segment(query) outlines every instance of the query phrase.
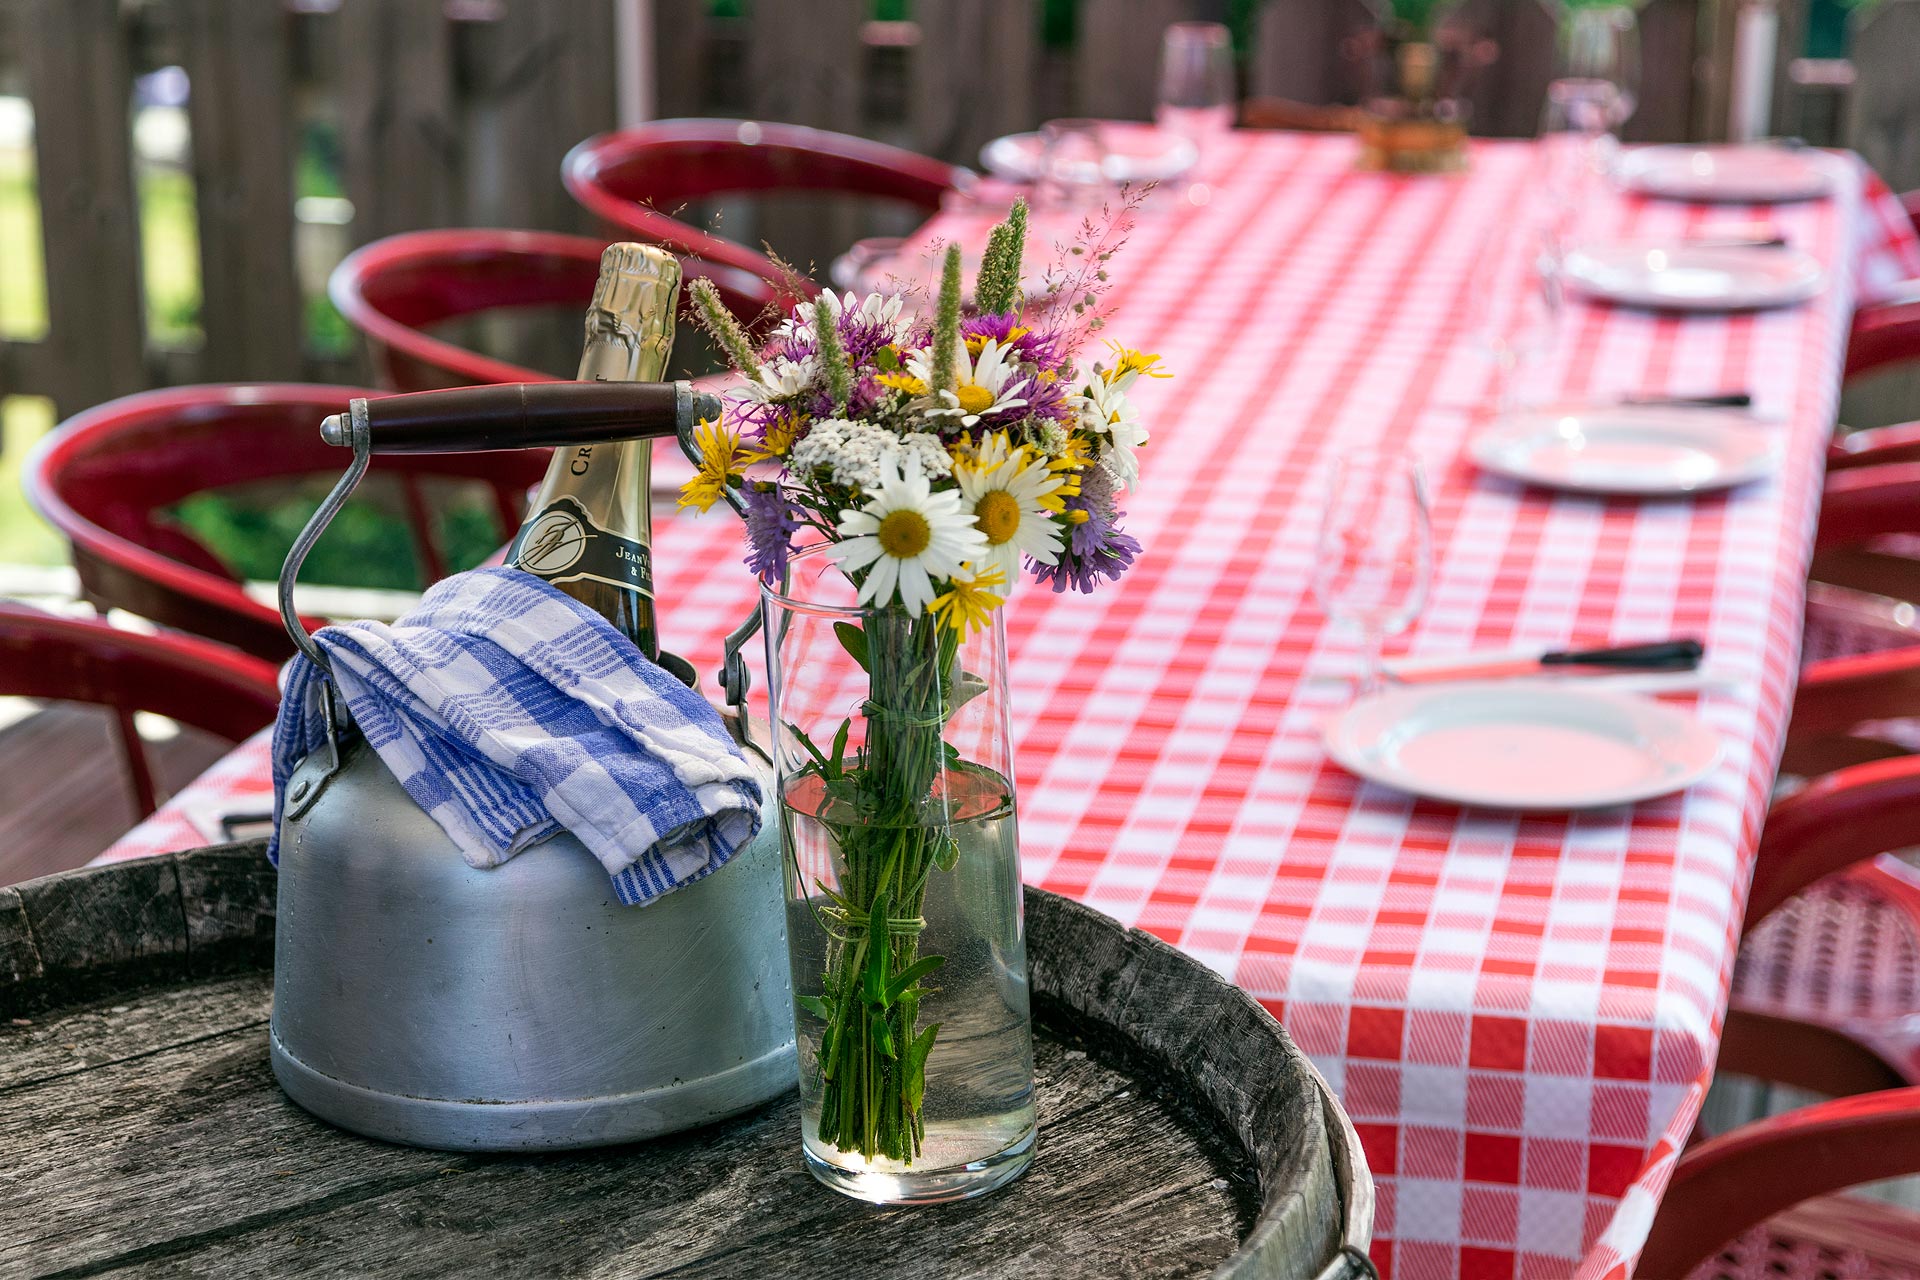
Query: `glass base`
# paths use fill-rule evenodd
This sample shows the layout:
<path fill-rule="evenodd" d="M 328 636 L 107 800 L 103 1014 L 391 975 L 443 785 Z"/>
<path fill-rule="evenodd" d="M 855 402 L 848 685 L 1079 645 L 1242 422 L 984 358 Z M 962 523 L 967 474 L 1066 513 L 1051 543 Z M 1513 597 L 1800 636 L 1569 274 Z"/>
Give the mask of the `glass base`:
<path fill-rule="evenodd" d="M 849 1197 L 881 1205 L 918 1205 L 957 1201 L 982 1195 L 1008 1184 L 1027 1169 L 1037 1146 L 1037 1129 L 1029 1128 L 1019 1140 L 991 1156 L 962 1165 L 919 1171 L 855 1171 L 819 1158 L 811 1149 L 805 1150 L 807 1167 L 818 1182 Z"/>

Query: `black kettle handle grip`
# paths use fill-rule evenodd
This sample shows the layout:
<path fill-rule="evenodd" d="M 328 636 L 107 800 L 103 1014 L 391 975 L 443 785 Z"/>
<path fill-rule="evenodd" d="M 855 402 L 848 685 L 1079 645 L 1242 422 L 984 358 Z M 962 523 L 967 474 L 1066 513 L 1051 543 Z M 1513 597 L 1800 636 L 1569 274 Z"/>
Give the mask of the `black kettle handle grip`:
<path fill-rule="evenodd" d="M 363 432 L 371 453 L 439 453 L 568 446 L 689 434 L 698 422 L 720 418 L 719 398 L 686 382 L 594 382 L 493 384 L 351 400 L 347 413 L 330 416 L 321 424 L 322 439 L 333 445 L 352 446 L 356 432 Z"/>

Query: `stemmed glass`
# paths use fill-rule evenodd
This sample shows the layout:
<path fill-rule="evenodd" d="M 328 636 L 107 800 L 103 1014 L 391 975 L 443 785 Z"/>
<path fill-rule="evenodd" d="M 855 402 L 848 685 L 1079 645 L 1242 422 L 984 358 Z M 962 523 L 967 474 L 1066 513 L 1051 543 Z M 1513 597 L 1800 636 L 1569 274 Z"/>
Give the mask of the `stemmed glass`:
<path fill-rule="evenodd" d="M 1432 554 L 1430 520 L 1424 484 L 1417 462 L 1403 451 L 1366 449 L 1335 458 L 1319 533 L 1311 590 L 1330 620 L 1354 626 L 1360 632 L 1362 669 L 1355 696 L 1371 694 L 1382 686 L 1381 650 L 1386 637 L 1406 629 L 1424 605 L 1430 581 Z"/>
<path fill-rule="evenodd" d="M 1640 79 L 1640 56 L 1636 14 L 1630 4 L 1593 2 L 1572 4 L 1561 14 L 1557 35 L 1554 79 L 1603 81 L 1613 88 L 1605 129 L 1614 133 L 1634 114 Z"/>
<path fill-rule="evenodd" d="M 1157 127 L 1187 138 L 1203 156 L 1210 142 L 1233 125 L 1237 108 L 1236 82 L 1230 32 L 1224 24 L 1207 22 L 1180 22 L 1169 25 L 1164 33 L 1160 65 L 1156 120 Z"/>
<path fill-rule="evenodd" d="M 1095 119 L 1064 118 L 1046 121 L 1039 131 L 1044 175 L 1053 201 L 1065 206 L 1087 203 L 1098 205 L 1108 184 L 1107 163 L 1110 149 L 1106 141 L 1103 122 Z"/>

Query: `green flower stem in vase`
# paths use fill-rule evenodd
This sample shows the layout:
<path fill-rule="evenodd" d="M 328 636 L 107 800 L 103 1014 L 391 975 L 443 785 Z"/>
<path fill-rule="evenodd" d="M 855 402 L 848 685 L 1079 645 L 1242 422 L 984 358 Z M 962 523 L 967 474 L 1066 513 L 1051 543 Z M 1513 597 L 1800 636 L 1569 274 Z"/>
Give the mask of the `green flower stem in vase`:
<path fill-rule="evenodd" d="M 978 1194 L 1017 1176 L 1033 1149 L 1031 1045 L 1012 788 L 1006 763 L 1003 633 L 997 624 L 966 640 L 928 614 L 912 618 L 900 606 L 827 608 L 768 591 L 765 604 L 781 775 L 783 833 L 789 853 L 789 927 L 802 1066 L 803 1127 L 809 1166 L 822 1181 L 858 1197 L 891 1203 L 938 1201 Z"/>

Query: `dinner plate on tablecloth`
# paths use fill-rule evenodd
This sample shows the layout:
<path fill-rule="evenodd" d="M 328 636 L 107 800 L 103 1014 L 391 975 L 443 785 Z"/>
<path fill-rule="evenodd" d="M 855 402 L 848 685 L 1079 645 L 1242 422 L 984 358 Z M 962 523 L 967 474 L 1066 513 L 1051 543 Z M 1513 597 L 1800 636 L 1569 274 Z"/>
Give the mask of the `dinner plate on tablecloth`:
<path fill-rule="evenodd" d="M 1616 171 L 1623 187 L 1638 193 L 1692 202 L 1775 203 L 1822 197 L 1832 191 L 1833 177 L 1814 153 L 1772 145 L 1723 146 L 1668 145 L 1633 148 L 1621 154 Z"/>
<path fill-rule="evenodd" d="M 1817 260 L 1793 247 L 1735 246 L 1705 243 L 1625 241 L 1581 246 L 1566 256 L 1563 274 L 1568 287 L 1589 297 L 1643 308 L 1697 311 L 1746 311 L 1793 305 L 1817 295 L 1826 280 Z"/>
<path fill-rule="evenodd" d="M 1184 173 L 1197 161 L 1198 151 L 1191 140 L 1148 124 L 1123 122 L 1102 122 L 1099 141 L 1104 151 L 1100 175 L 1088 175 L 1086 180 L 1102 180 L 1113 183 L 1167 181 Z M 1038 131 L 1005 135 L 983 145 L 980 163 L 994 176 L 1016 182 L 1034 182 L 1045 176 L 1046 148 Z"/>
<path fill-rule="evenodd" d="M 1469 442 L 1468 455 L 1483 469 L 1525 482 L 1575 492 L 1661 496 L 1727 489 L 1771 474 L 1780 461 L 1779 439 L 1770 425 L 1741 412 L 1655 406 L 1613 405 L 1524 412 L 1502 418 Z"/>
<path fill-rule="evenodd" d="M 1388 689 L 1358 700 L 1325 728 L 1325 744 L 1332 760 L 1363 778 L 1431 799 L 1505 809 L 1560 811 L 1619 805 L 1669 794 L 1699 781 L 1719 763 L 1723 747 L 1717 735 L 1698 721 L 1652 699 L 1543 681 L 1509 680 L 1464 682 Z"/>

